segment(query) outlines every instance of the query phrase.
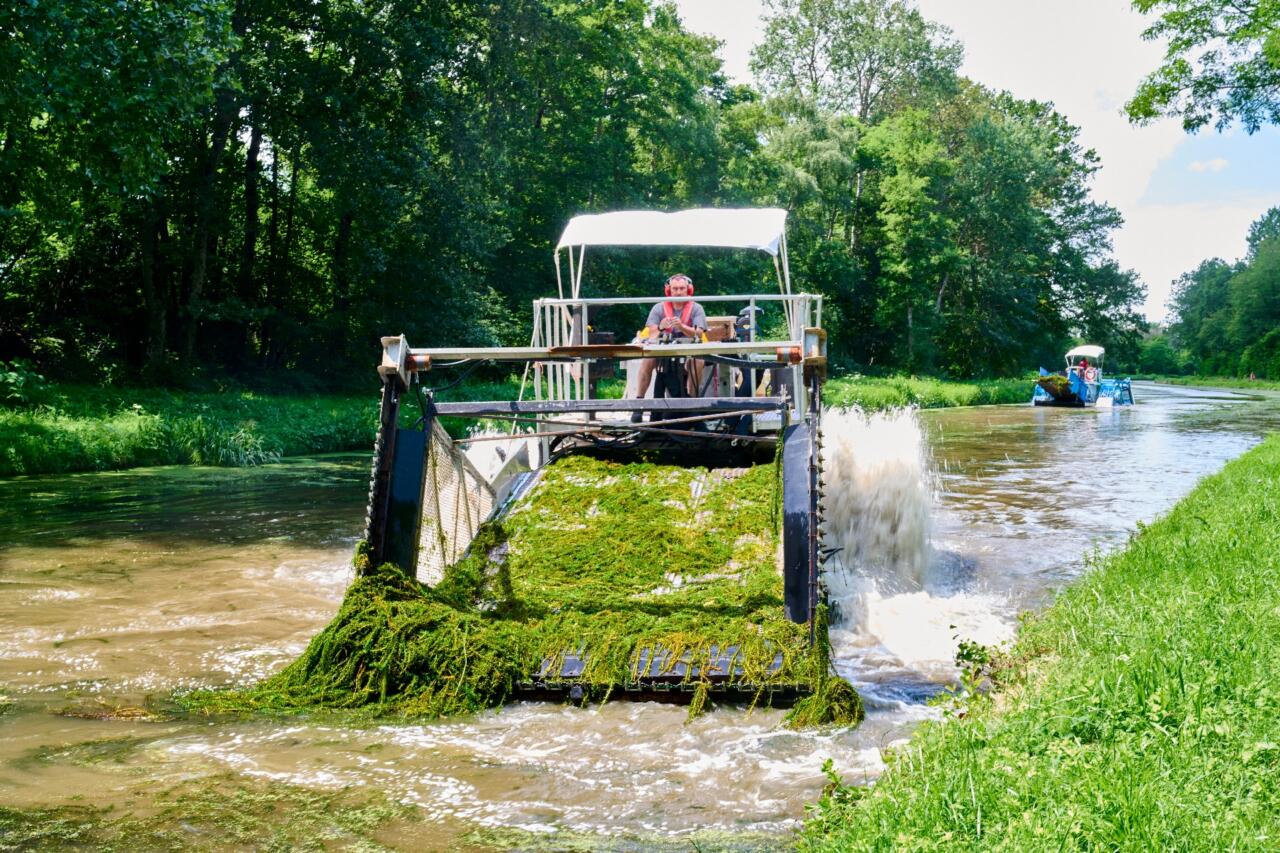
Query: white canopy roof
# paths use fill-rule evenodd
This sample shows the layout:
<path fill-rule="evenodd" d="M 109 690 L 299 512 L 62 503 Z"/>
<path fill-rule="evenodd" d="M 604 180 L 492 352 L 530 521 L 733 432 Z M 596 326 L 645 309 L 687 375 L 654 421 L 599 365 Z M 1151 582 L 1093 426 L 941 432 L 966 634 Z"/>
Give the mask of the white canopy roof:
<path fill-rule="evenodd" d="M 1103 347 L 1095 345 L 1081 345 L 1070 350 L 1065 354 L 1068 359 L 1073 357 L 1100 358 L 1104 355 L 1105 351 Z"/>
<path fill-rule="evenodd" d="M 693 246 L 757 249 L 777 256 L 783 236 L 787 211 L 775 208 L 726 209 L 722 208 L 699 208 L 669 213 L 654 211 L 623 211 L 575 216 L 570 220 L 557 245 L 557 250 L 571 246 Z"/>

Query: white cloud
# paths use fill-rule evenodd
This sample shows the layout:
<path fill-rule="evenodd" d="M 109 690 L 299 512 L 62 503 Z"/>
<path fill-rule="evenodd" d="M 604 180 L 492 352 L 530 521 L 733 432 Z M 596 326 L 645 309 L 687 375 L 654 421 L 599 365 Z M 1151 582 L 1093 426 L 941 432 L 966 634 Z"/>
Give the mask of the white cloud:
<path fill-rule="evenodd" d="M 1124 0 L 1077 0 L 1071 3 L 1028 2 L 1024 0 L 917 0 L 924 16 L 951 28 L 966 50 L 962 73 L 991 88 L 1009 91 L 1019 98 L 1049 101 L 1081 130 L 1081 143 L 1097 152 L 1104 166 L 1094 179 L 1094 197 L 1118 207 L 1126 222 L 1115 236 L 1115 255 L 1120 265 L 1137 270 L 1150 290 L 1146 310 L 1151 319 L 1162 318 L 1171 280 L 1210 257 L 1236 258 L 1243 253 L 1247 225 L 1271 205 L 1264 200 L 1229 198 L 1192 204 L 1144 204 L 1155 168 L 1188 140 L 1177 121 L 1163 120 L 1142 128 L 1131 126 L 1121 110 L 1143 76 L 1158 66 L 1164 46 L 1140 39 L 1147 22 Z M 689 29 L 716 35 L 726 43 L 720 52 L 731 77 L 749 81 L 748 57 L 762 35 L 763 0 L 675 0 Z M 1226 159 L 1212 158 L 1191 169 L 1214 175 L 1228 166 Z"/>
<path fill-rule="evenodd" d="M 1228 161 L 1223 158 L 1219 157 L 1205 161 L 1199 160 L 1191 162 L 1188 166 L 1190 171 L 1198 173 L 1203 173 L 1207 172 L 1214 173 L 1220 172 L 1228 166 Z"/>
<path fill-rule="evenodd" d="M 1138 216 L 1133 216 L 1115 238 L 1116 255 L 1128 265 L 1141 271 L 1148 286 L 1148 296 L 1145 307 L 1147 316 L 1153 320 L 1164 320 L 1172 282 L 1183 273 L 1193 269 L 1206 259 L 1218 257 L 1230 262 L 1245 254 L 1247 227 L 1276 202 L 1270 195 L 1251 199 L 1239 199 L 1227 202 L 1205 202 L 1142 205 Z"/>

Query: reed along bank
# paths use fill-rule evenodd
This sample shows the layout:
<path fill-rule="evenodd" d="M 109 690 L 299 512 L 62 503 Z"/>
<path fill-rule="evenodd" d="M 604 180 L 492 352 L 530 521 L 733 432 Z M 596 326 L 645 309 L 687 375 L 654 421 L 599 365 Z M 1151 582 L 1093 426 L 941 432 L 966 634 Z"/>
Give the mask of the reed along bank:
<path fill-rule="evenodd" d="M 810 851 L 950 849 L 1059 850 L 1068 847 L 1100 849 L 1276 849 L 1280 840 L 1280 599 L 1280 435 L 1276 434 L 1201 483 L 1165 517 L 1139 530 L 1125 549 L 1099 560 L 1086 577 L 1064 590 L 1049 608 L 1024 623 L 1011 649 L 984 662 L 984 650 L 968 649 L 973 681 L 990 681 L 994 690 L 951 703 L 942 720 L 921 726 L 909 744 L 893 752 L 889 771 L 871 788 L 833 786 L 807 821 L 799 846 Z M 1065 529 L 1048 547 L 1079 547 L 1084 538 Z"/>

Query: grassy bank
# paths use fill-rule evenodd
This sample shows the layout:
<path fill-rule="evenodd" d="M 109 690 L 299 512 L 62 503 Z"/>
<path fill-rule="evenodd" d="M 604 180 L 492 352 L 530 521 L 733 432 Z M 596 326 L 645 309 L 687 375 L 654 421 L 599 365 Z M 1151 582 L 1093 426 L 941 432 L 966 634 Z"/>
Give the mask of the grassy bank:
<path fill-rule="evenodd" d="M 149 465 L 194 464 L 239 466 L 261 464 L 289 456 L 372 448 L 379 404 L 377 388 L 365 394 L 273 395 L 245 391 L 199 392 L 61 385 L 49 388 L 34 405 L 0 410 L 0 476 L 117 469 Z M 518 381 L 473 384 L 450 391 L 446 399 L 504 399 L 516 397 Z M 407 423 L 417 417 L 419 407 L 410 399 L 402 412 Z M 461 422 L 445 424 L 456 431 L 464 427 Z"/>
<path fill-rule="evenodd" d="M 1147 379 L 1158 383 L 1185 386 L 1230 388 L 1235 389 L 1257 391 L 1280 391 L 1280 381 L 1270 380 L 1250 380 L 1246 378 L 1230 377 L 1198 376 L 1177 376 L 1149 375 L 1134 378 Z"/>
<path fill-rule="evenodd" d="M 36 403 L 0 410 L 0 476 L 117 469 L 170 464 L 255 465 L 294 455 L 371 449 L 376 422 L 378 401 L 376 388 L 365 394 L 275 395 L 244 391 L 204 392 L 56 385 L 46 388 Z M 857 405 L 869 411 L 915 405 L 923 408 L 1026 402 L 1030 395 L 1030 380 L 1016 379 L 958 382 L 928 378 L 843 376 L 831 379 L 826 386 L 826 404 L 836 406 Z M 515 399 L 520 382 L 514 377 L 504 382 L 471 382 L 447 392 L 440 399 Z M 458 436 L 470 422 L 445 418 L 445 427 Z M 622 383 L 614 382 L 601 390 L 607 396 L 620 396 Z M 406 423 L 417 417 L 417 406 L 411 399 L 405 407 Z"/>
<path fill-rule="evenodd" d="M 824 388 L 824 403 L 829 406 L 845 406 L 856 405 L 870 412 L 910 406 L 924 408 L 938 408 L 993 404 L 1028 403 L 1031 398 L 1033 380 L 1028 378 L 989 379 L 968 381 L 956 381 L 925 377 L 904 376 L 874 377 L 854 375 L 833 377 Z"/>
<path fill-rule="evenodd" d="M 993 697 L 977 697 L 955 708 L 949 720 L 922 726 L 908 746 L 895 752 L 886 775 L 869 790 L 837 787 L 806 825 L 801 847 L 810 850 L 1010 849 L 1276 849 L 1280 834 L 1280 631 L 1280 436 L 1274 436 L 1200 485 L 1165 518 L 1141 530 L 1125 550 L 1108 557 L 1022 629 L 1011 653 L 984 667 L 999 687 Z"/>

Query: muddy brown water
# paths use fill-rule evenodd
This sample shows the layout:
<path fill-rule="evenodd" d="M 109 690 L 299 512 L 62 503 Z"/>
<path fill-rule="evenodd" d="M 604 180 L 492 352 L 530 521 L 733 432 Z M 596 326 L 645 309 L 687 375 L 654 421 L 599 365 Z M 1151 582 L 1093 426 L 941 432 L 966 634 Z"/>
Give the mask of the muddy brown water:
<path fill-rule="evenodd" d="M 410 849 L 450 849 L 478 827 L 516 828 L 543 837 L 616 848 L 689 845 L 709 831 L 753 839 L 746 847 L 785 842 L 826 782 L 820 767 L 828 757 L 845 778 L 871 781 L 883 769 L 882 752 L 934 713 L 926 702 L 956 678 L 952 658 L 959 637 L 995 643 L 1011 636 L 1018 611 L 1039 606 L 1086 567 L 1087 554 L 1116 546 L 1187 493 L 1196 482 L 1280 426 L 1280 402 L 1223 392 L 1141 384 L 1134 409 L 1074 411 L 1003 406 L 922 413 L 935 491 L 928 567 L 916 578 L 860 576 L 842 607 L 846 622 L 836 634 L 837 667 L 865 696 L 869 718 L 856 731 L 796 733 L 779 728 L 781 712 L 724 708 L 686 724 L 683 708 L 621 701 L 587 708 L 525 704 L 448 722 L 354 728 L 296 719 L 219 722 L 129 719 L 129 709 L 178 689 L 251 683 L 290 661 L 332 616 L 351 577 L 349 559 L 362 523 L 368 461 L 359 455 L 294 460 L 257 469 L 171 468 L 0 480 L 0 693 L 9 709 L 0 715 L 0 805 L 22 809 L 74 804 L 114 807 L 113 816 L 151 809 L 146 793 L 159 787 L 216 778 L 324 789 L 376 790 L 420 810 L 382 841 Z"/>

